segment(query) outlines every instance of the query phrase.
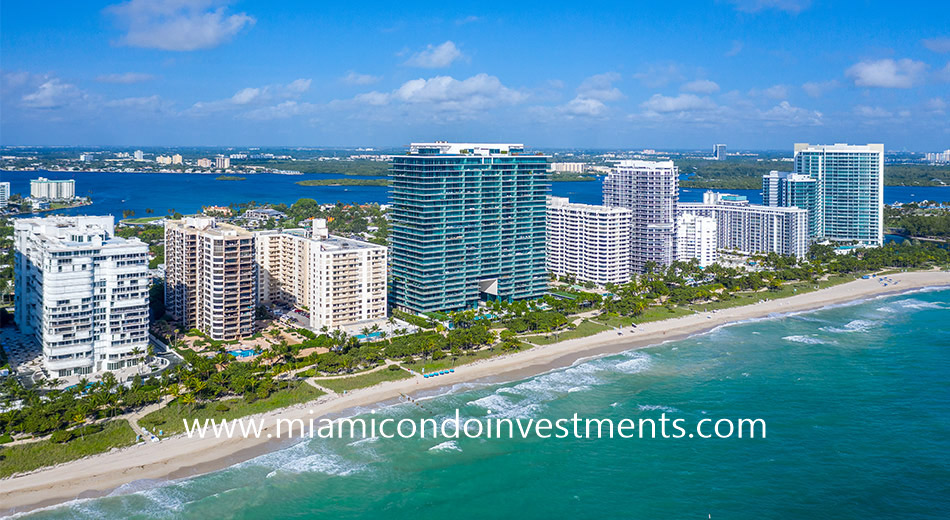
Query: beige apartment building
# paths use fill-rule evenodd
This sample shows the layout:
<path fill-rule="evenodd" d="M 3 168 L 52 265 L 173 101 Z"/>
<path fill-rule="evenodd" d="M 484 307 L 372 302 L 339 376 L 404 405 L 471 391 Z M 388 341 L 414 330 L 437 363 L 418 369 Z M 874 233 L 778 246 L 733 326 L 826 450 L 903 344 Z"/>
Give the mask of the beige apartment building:
<path fill-rule="evenodd" d="M 387 248 L 376 244 L 329 235 L 325 219 L 315 219 L 310 228 L 263 231 L 256 233 L 260 302 L 269 304 L 280 303 L 308 308 L 310 315 L 311 329 L 334 328 L 366 321 L 385 319 L 387 314 Z"/>
<path fill-rule="evenodd" d="M 237 226 L 216 222 L 214 218 L 185 218 L 181 220 L 165 221 L 165 238 L 166 281 L 165 288 L 166 311 L 187 329 L 196 328 L 215 340 L 231 340 L 245 337 L 253 334 L 256 307 L 258 300 L 257 265 L 255 261 L 255 235 Z"/>

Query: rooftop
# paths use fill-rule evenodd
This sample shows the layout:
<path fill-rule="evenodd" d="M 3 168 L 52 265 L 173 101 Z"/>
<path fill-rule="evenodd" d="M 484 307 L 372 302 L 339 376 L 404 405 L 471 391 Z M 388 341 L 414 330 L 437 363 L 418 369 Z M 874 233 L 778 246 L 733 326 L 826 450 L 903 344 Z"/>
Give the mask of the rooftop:
<path fill-rule="evenodd" d="M 408 155 L 475 155 L 484 156 L 518 154 L 524 153 L 524 145 L 512 143 L 451 143 L 443 141 L 435 141 L 437 142 L 419 143 L 411 143 Z"/>

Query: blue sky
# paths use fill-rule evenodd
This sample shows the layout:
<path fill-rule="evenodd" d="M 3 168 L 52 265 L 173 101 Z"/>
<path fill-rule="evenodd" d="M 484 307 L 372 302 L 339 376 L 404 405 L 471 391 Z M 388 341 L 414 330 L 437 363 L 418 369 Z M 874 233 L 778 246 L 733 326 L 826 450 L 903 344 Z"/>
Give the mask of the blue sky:
<path fill-rule="evenodd" d="M 793 142 L 884 142 L 888 150 L 934 151 L 950 147 L 950 5 L 945 2 L 855 2 L 811 0 L 731 0 L 640 3 L 636 2 L 290 2 L 191 0 L 135 0 L 124 2 L 3 2 L 0 17 L 0 144 L 100 145 L 397 146 L 420 140 L 514 141 L 542 147 L 703 148 L 722 141 L 734 149 L 791 149 Z"/>

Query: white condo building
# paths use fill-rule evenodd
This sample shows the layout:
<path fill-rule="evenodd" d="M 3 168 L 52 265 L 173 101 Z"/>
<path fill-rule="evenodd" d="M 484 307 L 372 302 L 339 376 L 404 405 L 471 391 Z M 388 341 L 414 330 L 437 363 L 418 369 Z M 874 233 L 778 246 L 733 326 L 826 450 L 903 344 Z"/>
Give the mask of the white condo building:
<path fill-rule="evenodd" d="M 845 144 L 823 145 L 812 145 L 804 143 L 795 143 L 795 172 L 816 179 L 815 214 L 813 221 L 818 227 L 816 237 L 835 241 L 856 242 L 865 245 L 883 245 L 883 186 L 884 144 L 851 145 Z"/>
<path fill-rule="evenodd" d="M 703 203 L 681 203 L 678 207 L 680 215 L 691 214 L 703 217 L 710 217 L 716 219 L 717 249 L 737 251 L 747 254 L 774 253 L 802 258 L 808 253 L 808 211 L 795 207 L 775 207 L 749 204 L 747 197 L 706 191 Z"/>
<path fill-rule="evenodd" d="M 583 162 L 556 162 L 551 164 L 551 171 L 559 173 L 574 173 L 581 174 L 586 171 L 587 164 Z"/>
<path fill-rule="evenodd" d="M 609 283 L 620 284 L 628 282 L 631 277 L 630 263 L 632 232 L 632 211 L 626 208 L 572 203 L 566 198 L 548 196 L 547 200 L 546 219 L 546 270 L 559 276 L 573 275 L 580 281 L 588 281 L 603 285 Z"/>
<path fill-rule="evenodd" d="M 718 239 L 716 218 L 700 216 L 692 213 L 686 213 L 678 216 L 676 226 L 676 261 L 687 262 L 697 258 L 700 267 L 706 267 L 715 263 L 717 259 Z"/>
<path fill-rule="evenodd" d="M 230 158 L 223 156 L 219 156 L 215 158 L 215 168 L 226 169 L 230 167 Z"/>
<path fill-rule="evenodd" d="M 82 217 L 57 217 L 19 219 L 14 222 L 15 250 L 15 320 L 21 332 L 33 336 L 42 349 L 44 367 L 51 377 L 82 376 L 136 365 L 148 346 L 149 282 L 147 267 L 148 246 L 137 239 L 125 239 L 114 236 L 114 220 L 112 216 Z"/>
<path fill-rule="evenodd" d="M 605 206 L 629 208 L 632 212 L 632 238 L 631 269 L 635 272 L 643 272 L 647 262 L 654 262 L 661 267 L 671 265 L 675 254 L 675 223 L 678 194 L 678 170 L 672 161 L 657 162 L 636 160 L 621 160 L 611 171 L 603 182 L 603 200 Z"/>
<path fill-rule="evenodd" d="M 8 205 L 8 201 L 10 194 L 10 182 L 0 182 L 0 208 L 4 208 Z"/>
<path fill-rule="evenodd" d="M 32 198 L 37 199 L 43 198 L 53 200 L 69 200 L 75 198 L 75 180 L 52 180 L 42 177 L 31 180 L 31 190 L 30 194 Z"/>
<path fill-rule="evenodd" d="M 329 235 L 326 219 L 314 219 L 310 228 L 266 231 L 256 233 L 260 294 L 260 301 L 264 303 L 284 303 L 309 309 L 311 328 L 318 329 L 323 327 L 334 328 L 361 322 L 385 319 L 387 314 L 387 247 L 376 244 Z"/>

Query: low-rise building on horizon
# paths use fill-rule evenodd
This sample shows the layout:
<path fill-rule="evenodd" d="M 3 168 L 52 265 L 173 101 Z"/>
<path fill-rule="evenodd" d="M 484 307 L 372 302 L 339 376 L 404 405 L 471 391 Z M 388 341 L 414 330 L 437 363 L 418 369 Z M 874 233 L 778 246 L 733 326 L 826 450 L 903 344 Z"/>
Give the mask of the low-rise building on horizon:
<path fill-rule="evenodd" d="M 30 196 L 35 199 L 64 200 L 71 200 L 75 198 L 75 180 L 71 179 L 67 180 L 53 180 L 43 177 L 30 180 Z"/>

